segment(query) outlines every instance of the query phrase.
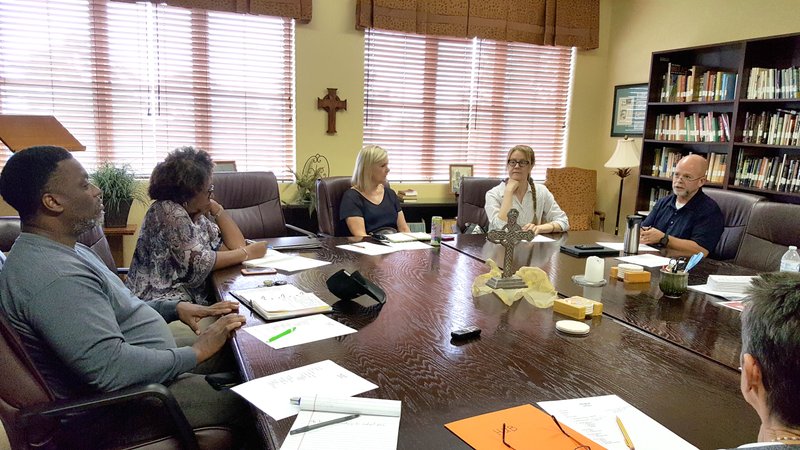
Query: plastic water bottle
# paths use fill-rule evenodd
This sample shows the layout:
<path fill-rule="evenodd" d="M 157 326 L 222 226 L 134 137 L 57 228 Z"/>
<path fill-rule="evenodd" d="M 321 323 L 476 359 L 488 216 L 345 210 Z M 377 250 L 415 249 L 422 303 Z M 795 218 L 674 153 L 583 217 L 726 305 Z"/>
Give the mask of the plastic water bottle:
<path fill-rule="evenodd" d="M 780 272 L 800 272 L 800 253 L 799 255 L 796 246 L 789 246 L 789 250 L 782 256 L 780 266 Z"/>

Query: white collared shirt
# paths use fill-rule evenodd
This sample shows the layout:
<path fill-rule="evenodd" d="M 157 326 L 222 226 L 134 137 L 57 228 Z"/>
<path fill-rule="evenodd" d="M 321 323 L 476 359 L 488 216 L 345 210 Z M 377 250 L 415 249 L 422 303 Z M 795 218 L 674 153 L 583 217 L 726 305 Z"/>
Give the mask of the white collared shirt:
<path fill-rule="evenodd" d="M 533 211 L 533 198 L 530 185 L 526 182 L 527 190 L 521 203 L 515 195 L 513 199 L 512 208 L 519 210 L 518 224 L 523 225 L 534 222 L 535 217 L 537 225 L 552 222 L 558 223 L 564 232 L 570 228 L 567 216 L 556 202 L 552 194 L 543 184 L 535 183 L 536 191 L 536 212 Z M 485 198 L 485 209 L 489 222 L 489 231 L 502 229 L 508 223 L 498 218 L 499 210 L 503 200 L 506 183 L 502 181 L 499 185 L 487 191 Z"/>

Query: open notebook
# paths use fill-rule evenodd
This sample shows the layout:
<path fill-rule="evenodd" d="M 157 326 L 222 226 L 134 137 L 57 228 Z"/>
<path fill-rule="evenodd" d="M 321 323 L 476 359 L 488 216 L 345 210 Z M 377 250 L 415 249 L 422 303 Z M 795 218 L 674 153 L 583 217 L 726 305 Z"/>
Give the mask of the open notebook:
<path fill-rule="evenodd" d="M 292 285 L 274 286 L 234 291 L 230 293 L 266 320 L 275 320 L 331 311 L 333 308 L 314 294 L 305 292 Z"/>
<path fill-rule="evenodd" d="M 401 411 L 401 401 L 352 397 L 327 397 L 316 394 L 293 399 L 294 403 L 299 403 L 300 410 L 291 430 L 355 414 L 359 414 L 357 418 L 333 424 L 301 433 L 289 434 L 281 447 L 282 450 L 319 449 L 323 448 L 329 450 L 346 449 L 393 450 L 397 448 Z"/>

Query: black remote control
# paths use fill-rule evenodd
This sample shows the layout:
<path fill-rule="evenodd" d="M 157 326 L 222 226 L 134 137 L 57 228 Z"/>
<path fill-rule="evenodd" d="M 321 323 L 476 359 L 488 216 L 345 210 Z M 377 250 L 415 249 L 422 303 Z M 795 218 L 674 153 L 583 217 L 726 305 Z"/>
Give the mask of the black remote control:
<path fill-rule="evenodd" d="M 470 326 L 458 329 L 451 332 L 451 336 L 453 340 L 463 340 L 475 338 L 480 336 L 481 329 L 475 326 Z"/>

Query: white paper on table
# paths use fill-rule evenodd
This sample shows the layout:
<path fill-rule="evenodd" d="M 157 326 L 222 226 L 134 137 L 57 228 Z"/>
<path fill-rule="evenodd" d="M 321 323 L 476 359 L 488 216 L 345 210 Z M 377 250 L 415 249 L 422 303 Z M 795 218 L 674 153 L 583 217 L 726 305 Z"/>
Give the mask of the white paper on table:
<path fill-rule="evenodd" d="M 408 250 L 421 250 L 434 248 L 432 246 L 420 241 L 412 241 L 408 242 L 389 242 L 385 244 L 394 249 L 399 251 Z"/>
<path fill-rule="evenodd" d="M 271 267 L 284 272 L 294 272 L 313 268 L 331 264 L 331 262 L 318 260 L 301 256 L 294 256 L 287 259 L 283 259 L 273 263 L 269 266 Z"/>
<path fill-rule="evenodd" d="M 337 247 L 346 250 L 373 256 L 387 254 L 395 252 L 397 250 L 387 245 L 381 245 L 368 242 L 353 243 L 355 244 L 338 245 Z"/>
<path fill-rule="evenodd" d="M 540 407 L 563 423 L 610 450 L 628 450 L 619 427 L 616 422 L 617 416 L 621 420 L 632 442 L 637 449 L 668 449 L 673 450 L 698 449 L 677 435 L 616 395 L 600 396 L 557 401 L 537 402 Z"/>
<path fill-rule="evenodd" d="M 400 423 L 400 416 L 396 417 L 369 415 L 361 415 L 360 417 L 344 422 L 331 425 L 293 435 L 288 434 L 280 450 L 322 449 L 329 450 L 396 450 Z M 304 426 L 345 416 L 348 414 L 314 411 L 300 411 L 291 429 L 295 429 Z"/>
<path fill-rule="evenodd" d="M 261 258 L 258 258 L 246 261 L 243 264 L 248 267 L 273 267 L 272 264 L 282 260 L 289 259 L 293 257 L 293 255 L 287 255 L 275 250 L 271 249 L 267 249 L 265 256 Z"/>
<path fill-rule="evenodd" d="M 541 243 L 549 242 L 553 242 L 556 240 L 549 237 L 539 234 L 538 234 L 531 240 L 528 242 L 543 242 Z"/>
<path fill-rule="evenodd" d="M 715 291 L 709 288 L 707 284 L 703 284 L 701 285 L 696 285 L 688 286 L 688 289 L 716 296 L 730 300 L 741 300 L 747 297 L 747 294 L 729 292 Z"/>
<path fill-rule="evenodd" d="M 624 243 L 620 242 L 595 242 L 599 245 L 619 251 L 624 250 Z M 641 252 L 648 252 L 646 251 L 658 252 L 659 250 L 653 247 L 649 246 L 645 244 L 639 244 L 638 251 Z"/>
<path fill-rule="evenodd" d="M 618 260 L 625 262 L 639 265 L 647 267 L 661 267 L 667 265 L 672 259 L 652 254 L 645 254 L 643 255 L 634 255 L 621 257 L 617 257 Z"/>
<path fill-rule="evenodd" d="M 314 315 L 268 323 L 252 327 L 246 327 L 244 330 L 269 346 L 275 349 L 279 349 L 353 333 L 357 331 L 322 314 Z M 271 342 L 268 339 L 294 327 L 294 331 Z"/>
<path fill-rule="evenodd" d="M 325 360 L 320 362 L 300 367 L 275 374 L 255 379 L 231 388 L 235 392 L 277 421 L 296 414 L 300 411 L 299 406 L 291 403 L 292 397 L 301 397 L 305 395 L 336 393 L 341 396 L 353 396 L 377 388 L 378 386 L 347 370 L 330 360 Z"/>

